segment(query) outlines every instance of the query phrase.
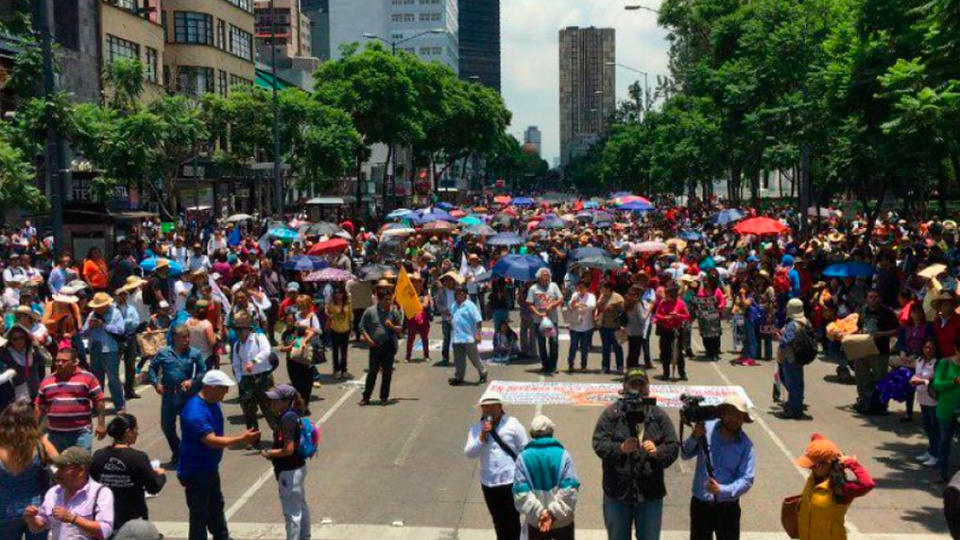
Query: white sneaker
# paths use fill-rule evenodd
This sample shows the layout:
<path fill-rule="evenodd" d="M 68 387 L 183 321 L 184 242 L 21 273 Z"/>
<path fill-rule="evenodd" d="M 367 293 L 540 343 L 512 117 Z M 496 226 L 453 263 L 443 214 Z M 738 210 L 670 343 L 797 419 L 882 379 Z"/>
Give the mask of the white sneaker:
<path fill-rule="evenodd" d="M 927 461 L 933 457 L 928 451 L 916 457 L 916 460 L 923 463 Z"/>
<path fill-rule="evenodd" d="M 921 464 L 927 467 L 934 467 L 938 465 L 939 461 L 937 458 L 931 456 L 928 460 L 925 461 Z"/>

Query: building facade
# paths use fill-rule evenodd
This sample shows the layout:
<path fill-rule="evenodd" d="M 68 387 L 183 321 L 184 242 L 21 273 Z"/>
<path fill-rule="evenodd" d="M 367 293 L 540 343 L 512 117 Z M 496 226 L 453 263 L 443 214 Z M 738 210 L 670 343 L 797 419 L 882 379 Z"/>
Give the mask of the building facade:
<path fill-rule="evenodd" d="M 330 59 L 331 55 L 330 48 L 330 0 L 301 0 L 300 3 L 301 10 L 310 21 L 311 25 L 310 30 L 311 51 L 313 56 L 322 60 Z"/>
<path fill-rule="evenodd" d="M 537 155 L 541 155 L 542 149 L 542 135 L 540 129 L 536 126 L 529 126 L 524 132 L 524 144 L 532 144 L 536 149 Z"/>
<path fill-rule="evenodd" d="M 277 55 L 287 58 L 312 57 L 311 21 L 301 10 L 299 0 L 273 0 L 274 5 L 273 9 L 276 19 L 275 27 L 276 37 Z M 274 28 L 271 22 L 270 0 L 256 0 L 254 9 L 255 23 L 255 34 L 260 61 L 269 62 Z"/>
<path fill-rule="evenodd" d="M 164 84 L 170 91 L 192 95 L 199 95 L 205 92 L 226 94 L 230 86 L 238 84 L 252 84 L 255 76 L 254 51 L 254 0 L 162 0 L 161 22 L 165 33 L 166 49 L 164 55 Z"/>
<path fill-rule="evenodd" d="M 121 59 L 139 60 L 144 69 L 144 99 L 154 99 L 164 91 L 163 82 L 164 55 L 166 46 L 160 6 L 160 0 L 112 0 L 101 2 L 100 15 L 101 19 L 101 73 L 112 63 Z"/>
<path fill-rule="evenodd" d="M 367 42 L 364 34 L 376 35 L 389 42 L 397 42 L 397 49 L 414 54 L 426 61 L 438 61 L 459 72 L 459 12 L 457 0 L 330 0 L 330 52 L 333 59 L 342 58 L 341 47 L 346 44 Z M 442 29 L 442 33 L 430 33 L 414 38 L 419 33 Z"/>
<path fill-rule="evenodd" d="M 565 165 L 574 157 L 581 154 L 604 135 L 609 130 L 610 118 L 615 109 L 616 89 L 615 67 L 611 64 L 616 62 L 615 29 L 588 27 L 589 28 L 569 27 L 559 31 L 559 58 L 560 130 L 561 162 Z"/>
<path fill-rule="evenodd" d="M 459 57 L 460 77 L 465 80 L 475 80 L 499 92 L 501 91 L 501 41 L 500 0 L 463 0 L 459 6 Z"/>

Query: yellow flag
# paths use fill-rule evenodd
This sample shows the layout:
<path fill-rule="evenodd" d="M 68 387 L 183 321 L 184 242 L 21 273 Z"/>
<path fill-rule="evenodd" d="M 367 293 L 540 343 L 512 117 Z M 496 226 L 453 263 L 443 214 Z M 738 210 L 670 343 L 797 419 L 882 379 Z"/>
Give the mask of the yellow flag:
<path fill-rule="evenodd" d="M 401 266 L 400 272 L 397 281 L 395 293 L 395 302 L 403 309 L 407 319 L 412 319 L 423 310 L 419 297 L 413 285 L 405 268 Z"/>

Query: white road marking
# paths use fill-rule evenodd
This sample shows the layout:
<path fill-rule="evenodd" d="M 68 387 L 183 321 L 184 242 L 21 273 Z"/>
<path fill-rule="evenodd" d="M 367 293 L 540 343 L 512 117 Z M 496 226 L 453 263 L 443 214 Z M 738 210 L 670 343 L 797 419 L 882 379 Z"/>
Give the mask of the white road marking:
<path fill-rule="evenodd" d="M 415 425 L 403 445 L 395 460 L 394 465 L 398 467 L 403 467 L 410 452 L 413 449 L 415 440 L 419 435 L 425 423 L 427 412 L 425 409 L 419 417 Z"/>
<path fill-rule="evenodd" d="M 538 416 L 542 414 L 543 407 L 543 403 L 537 403 L 535 407 L 535 416 Z M 539 382 L 541 383 L 545 382 L 545 376 L 540 374 L 539 378 Z"/>
<path fill-rule="evenodd" d="M 235 503 L 226 511 L 225 516 L 228 521 L 243 507 L 248 500 L 252 498 L 261 487 L 274 476 L 274 471 L 272 466 L 265 471 L 251 487 L 247 489 Z M 321 424 L 326 423 L 333 414 L 356 392 L 356 388 L 349 388 L 337 402 L 317 421 Z"/>
<path fill-rule="evenodd" d="M 379 525 L 344 524 L 316 525 L 312 527 L 311 535 L 314 540 L 448 540 L 454 538 L 458 540 L 490 540 L 492 531 L 483 529 L 460 529 L 436 527 L 423 527 Z M 286 538 L 284 523 L 229 523 L 230 537 L 239 540 L 282 540 Z M 898 533 L 874 534 L 851 533 L 847 540 L 943 540 L 944 534 L 902 534 Z M 154 523 L 165 538 L 187 538 L 188 523 L 158 522 Z M 741 540 L 784 540 L 787 536 L 781 532 L 742 532 Z M 607 540 L 607 531 L 597 529 L 579 529 L 575 532 L 579 540 Z M 661 540 L 688 540 L 690 532 L 686 531 L 664 531 L 661 536 Z"/>

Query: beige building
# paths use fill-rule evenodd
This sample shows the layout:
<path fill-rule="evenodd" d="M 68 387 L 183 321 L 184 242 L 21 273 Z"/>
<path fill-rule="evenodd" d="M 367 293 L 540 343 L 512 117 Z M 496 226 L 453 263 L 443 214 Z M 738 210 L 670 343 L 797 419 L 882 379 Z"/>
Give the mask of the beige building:
<path fill-rule="evenodd" d="M 170 91 L 194 95 L 206 92 L 226 93 L 229 87 L 238 84 L 253 84 L 255 76 L 253 28 L 254 29 L 253 0 L 162 0 L 162 22 L 166 35 L 166 49 L 164 65 L 164 84 Z"/>
<path fill-rule="evenodd" d="M 270 0 L 256 0 L 254 12 L 255 16 L 255 34 L 261 62 L 270 62 L 270 49 L 275 25 L 277 51 L 278 57 L 290 58 L 301 57 L 312 57 L 311 42 L 311 21 L 300 9 L 299 0 L 274 0 L 274 12 L 276 20 L 272 25 L 271 17 Z"/>
<path fill-rule="evenodd" d="M 616 105 L 616 84 L 614 63 L 616 59 L 615 29 L 608 29 L 568 27 L 559 31 L 559 52 L 560 74 L 559 78 L 561 163 L 566 165 L 573 156 L 581 154 L 608 131 L 611 117 Z"/>
<path fill-rule="evenodd" d="M 103 0 L 101 4 L 101 35 L 102 45 L 101 70 L 116 60 L 126 58 L 140 61 L 144 68 L 144 98 L 150 100 L 163 93 L 163 74 L 165 42 L 159 7 L 159 0 Z"/>

